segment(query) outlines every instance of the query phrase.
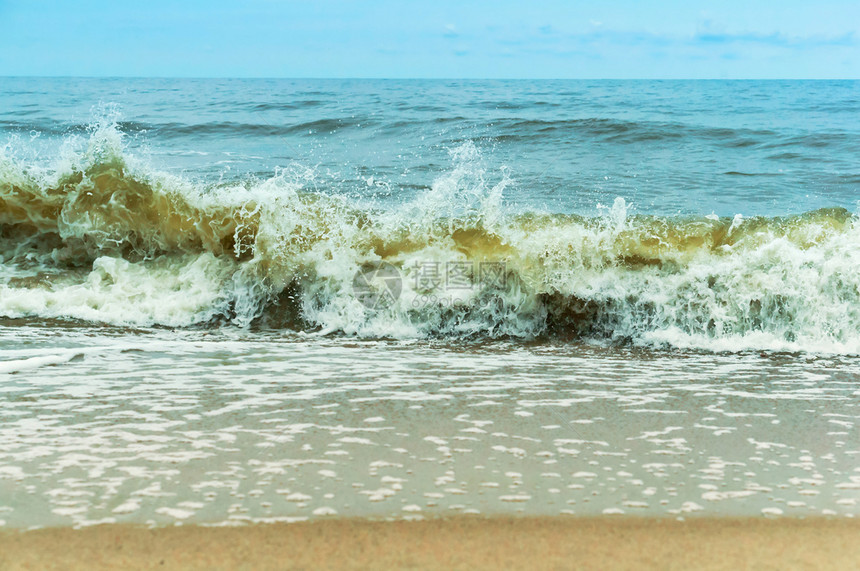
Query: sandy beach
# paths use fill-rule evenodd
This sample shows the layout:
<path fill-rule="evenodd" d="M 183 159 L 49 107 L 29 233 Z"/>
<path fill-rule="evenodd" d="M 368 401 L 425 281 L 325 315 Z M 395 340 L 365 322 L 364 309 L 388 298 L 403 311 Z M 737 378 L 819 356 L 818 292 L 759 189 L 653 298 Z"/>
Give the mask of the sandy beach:
<path fill-rule="evenodd" d="M 701 518 L 684 521 L 662 518 L 460 518 L 409 522 L 379 522 L 344 519 L 303 523 L 224 527 L 183 526 L 151 529 L 124 525 L 101 525 L 83 529 L 55 528 L 24 532 L 8 530 L 0 534 L 0 568 L 7 570 L 30 569 L 511 569 L 850 569 L 860 567 L 860 522 L 852 520 L 805 519 Z"/>
<path fill-rule="evenodd" d="M 0 569 L 860 569 L 860 257 L 858 85 L 842 82 L 590 81 L 86 78 L 5 78 L 0 92 Z"/>

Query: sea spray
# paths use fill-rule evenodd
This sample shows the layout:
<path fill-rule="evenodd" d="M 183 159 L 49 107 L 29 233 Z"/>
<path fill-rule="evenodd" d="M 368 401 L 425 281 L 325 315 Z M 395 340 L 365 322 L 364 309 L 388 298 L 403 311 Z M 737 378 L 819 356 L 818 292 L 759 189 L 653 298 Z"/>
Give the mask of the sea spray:
<path fill-rule="evenodd" d="M 369 337 L 560 337 L 726 350 L 764 348 L 852 353 L 860 351 L 860 233 L 854 214 L 838 207 L 782 217 L 661 217 L 640 215 L 621 197 L 595 217 L 506 209 L 503 198 L 513 179 L 508 173 L 486 172 L 477 148 L 469 141 L 452 149 L 450 167 L 424 192 L 399 204 L 375 207 L 307 185 L 306 179 L 283 170 L 266 179 L 208 185 L 161 173 L 130 155 L 114 122 L 94 125 L 83 148 L 63 153 L 52 170 L 32 167 L 7 148 L 0 156 L 0 315 L 7 317 L 68 318 L 121 325 L 178 327 L 211 324 L 277 327 Z M 368 305 L 355 290 L 356 275 L 385 263 L 397 271 L 398 290 L 381 304 Z M 384 280 L 366 287 L 387 288 Z"/>

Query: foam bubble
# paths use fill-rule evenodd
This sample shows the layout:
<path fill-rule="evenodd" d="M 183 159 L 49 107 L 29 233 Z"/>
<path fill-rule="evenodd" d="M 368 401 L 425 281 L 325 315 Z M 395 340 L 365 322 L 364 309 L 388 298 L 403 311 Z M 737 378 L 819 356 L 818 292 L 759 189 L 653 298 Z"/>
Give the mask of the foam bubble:
<path fill-rule="evenodd" d="M 92 127 L 87 141 L 71 140 L 52 169 L 31 168 L 7 148 L 0 155 L 0 315 L 8 317 L 56 317 L 128 325 L 184 326 L 214 322 L 289 328 L 315 332 L 391 338 L 450 337 L 578 337 L 646 345 L 731 351 L 759 349 L 860 354 L 860 225 L 845 209 L 827 209 L 775 219 L 749 216 L 666 218 L 641 216 L 621 197 L 595 217 L 515 211 L 503 204 L 508 175 L 486 173 L 476 146 L 468 143 L 451 150 L 451 167 L 424 194 L 398 207 L 376 210 L 306 187 L 307 176 L 279 170 L 271 178 L 239 184 L 197 184 L 158 172 L 126 153 L 121 133 L 109 116 Z M 373 274 L 363 297 L 356 294 L 356 275 L 385 263 L 391 269 L 385 280 Z"/>

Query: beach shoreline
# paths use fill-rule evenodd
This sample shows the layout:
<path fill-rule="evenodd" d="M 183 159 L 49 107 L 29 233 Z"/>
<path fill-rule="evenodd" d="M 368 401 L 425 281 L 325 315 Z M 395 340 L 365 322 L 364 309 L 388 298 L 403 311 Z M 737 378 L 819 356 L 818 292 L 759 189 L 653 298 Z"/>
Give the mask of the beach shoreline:
<path fill-rule="evenodd" d="M 109 524 L 78 529 L 63 527 L 26 531 L 7 529 L 0 532 L 0 568 L 6 570 L 29 569 L 497 569 L 843 569 L 860 567 L 860 521 L 852 519 L 798 518 L 691 518 L 687 519 L 622 517 L 460 517 L 413 521 L 378 521 L 345 518 L 295 523 L 282 523 L 227 527 L 211 527 L 195 525 L 149 528 L 135 525 Z"/>
<path fill-rule="evenodd" d="M 0 98 L 0 569 L 541 569 L 860 568 L 860 219 L 857 160 L 860 131 L 856 84 L 839 81 L 347 80 L 343 79 L 5 78 Z"/>

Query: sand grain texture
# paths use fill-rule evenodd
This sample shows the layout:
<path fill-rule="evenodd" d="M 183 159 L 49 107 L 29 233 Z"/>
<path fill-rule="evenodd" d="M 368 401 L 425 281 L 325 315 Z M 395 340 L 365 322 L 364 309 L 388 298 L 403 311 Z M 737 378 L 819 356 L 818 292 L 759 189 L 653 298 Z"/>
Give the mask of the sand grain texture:
<path fill-rule="evenodd" d="M 148 529 L 134 526 L 108 525 L 82 529 L 59 528 L 22 532 L 7 530 L 0 534 L 0 569 L 336 569 L 860 569 L 860 522 L 841 520 L 700 519 L 685 521 L 639 518 L 459 518 L 413 522 L 373 522 L 362 520 L 336 520 L 295 524 L 281 524 L 218 528 L 194 526 Z"/>

